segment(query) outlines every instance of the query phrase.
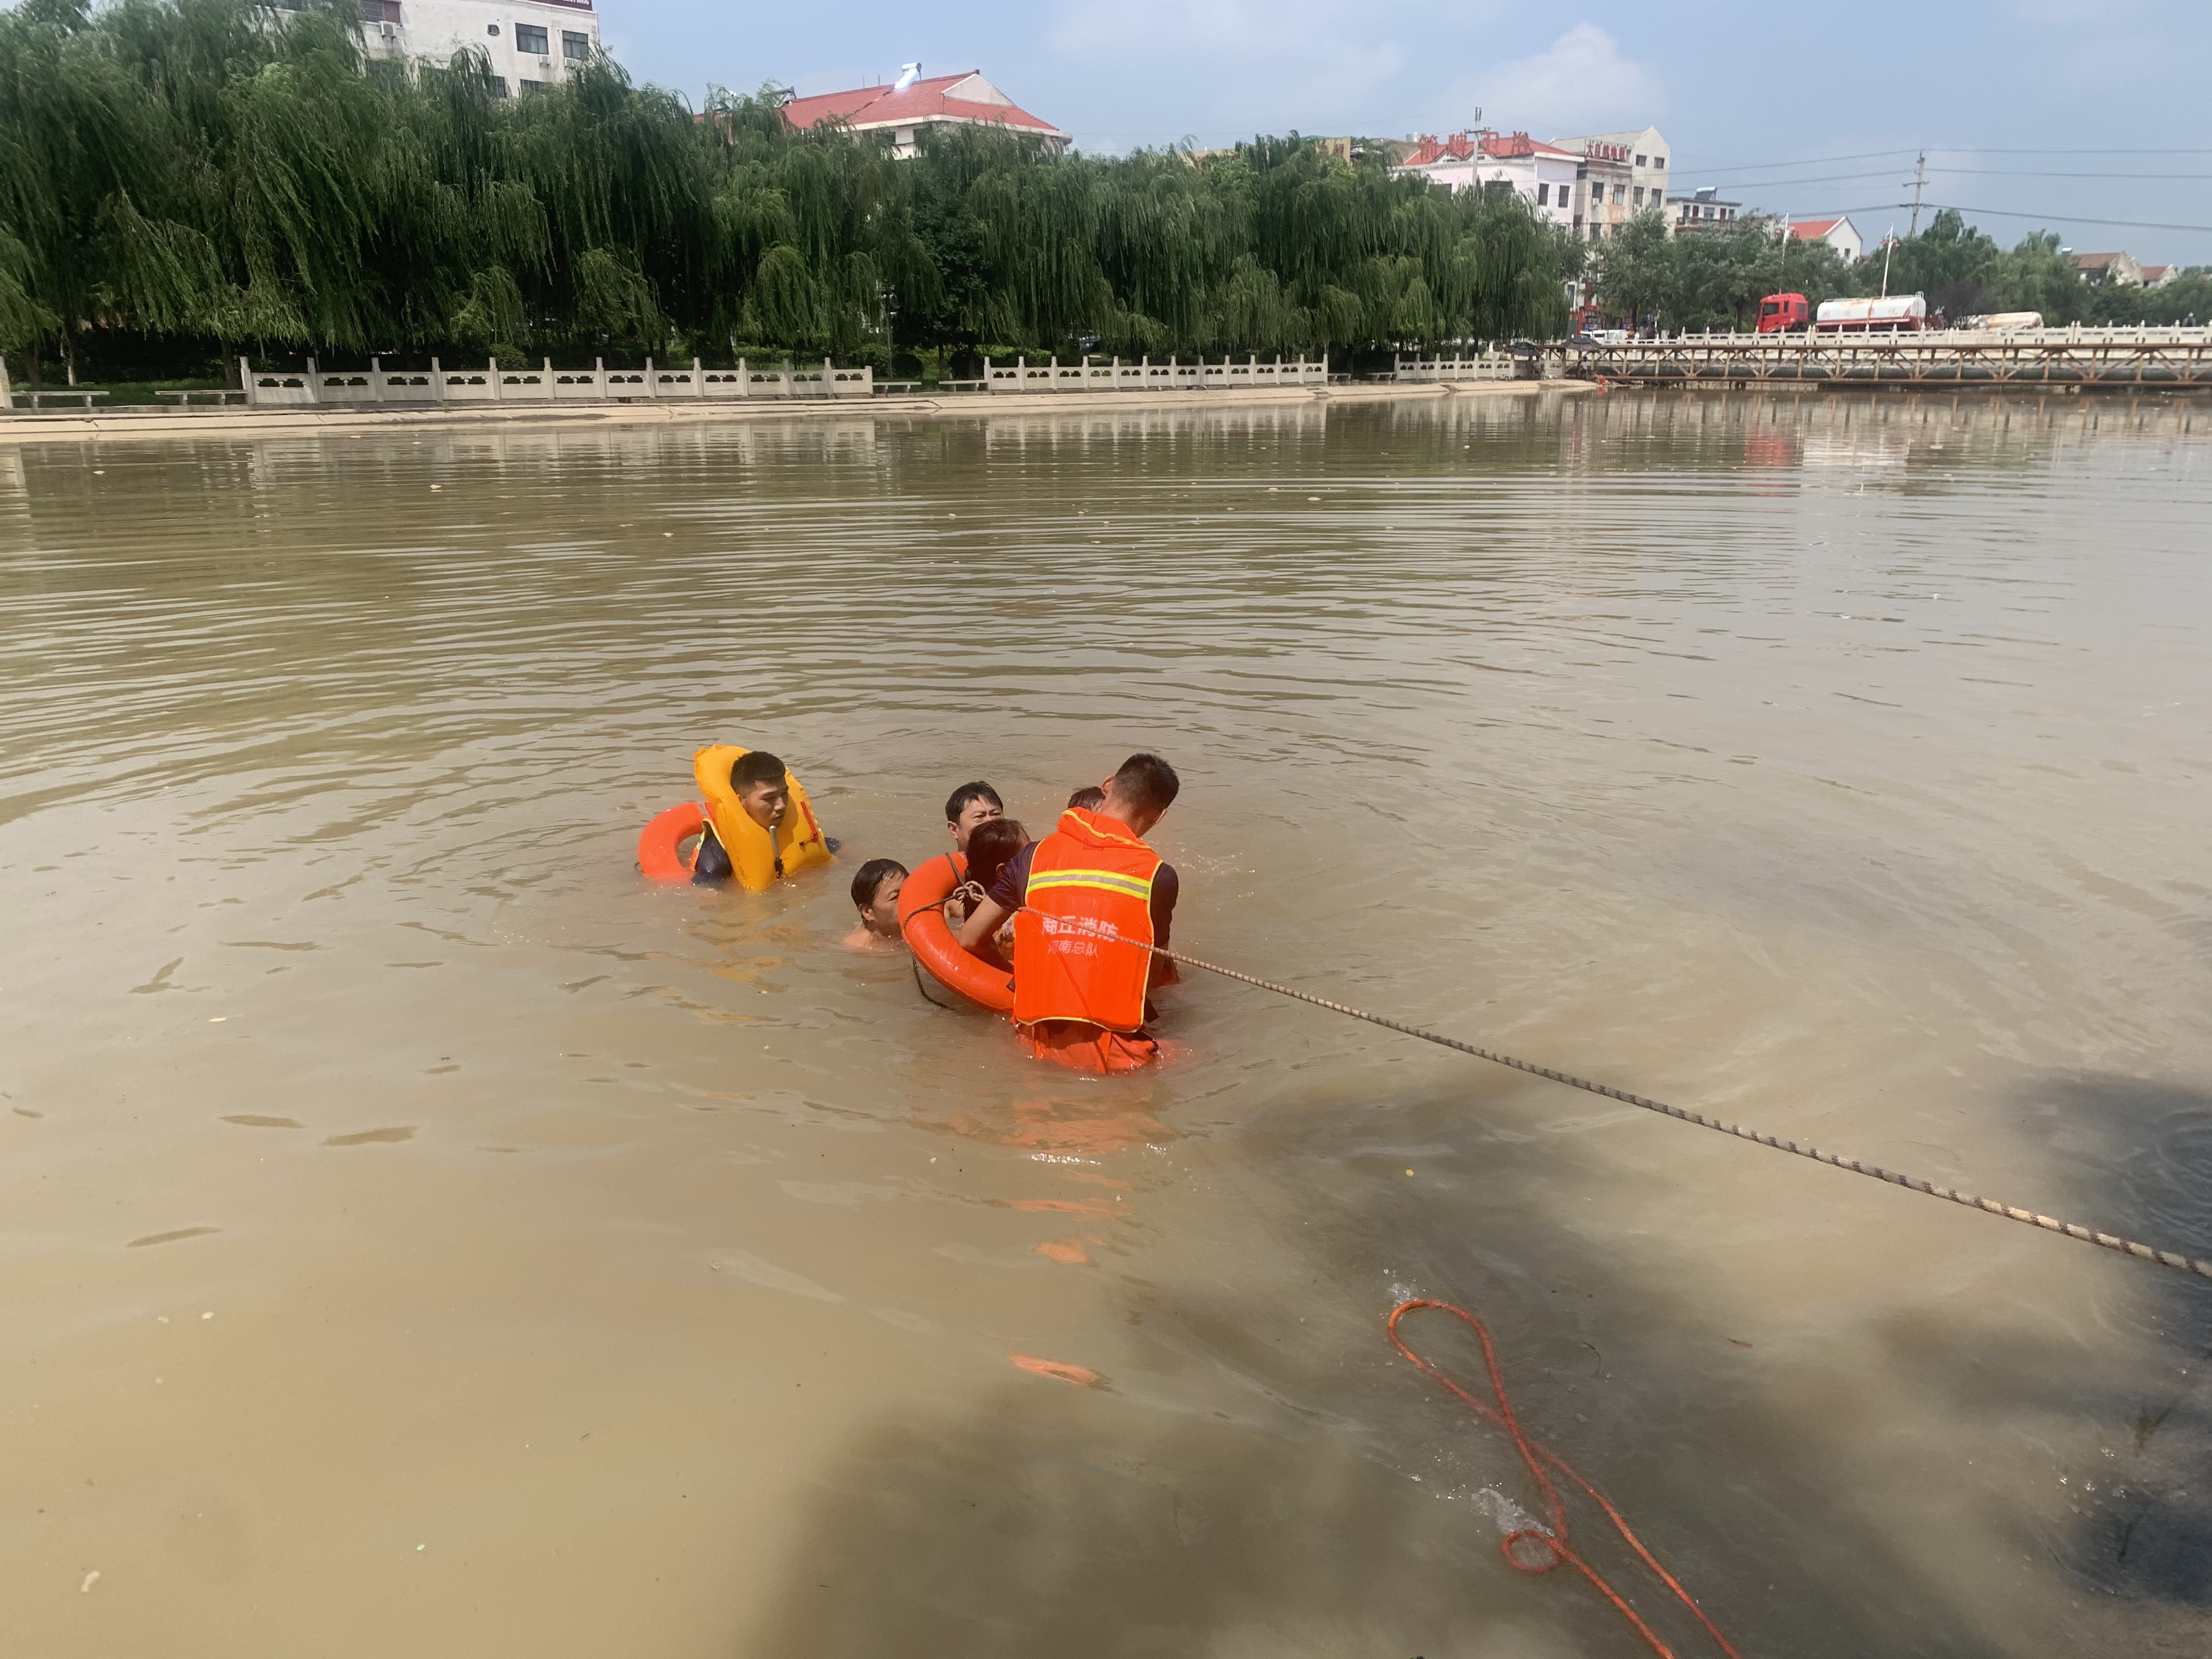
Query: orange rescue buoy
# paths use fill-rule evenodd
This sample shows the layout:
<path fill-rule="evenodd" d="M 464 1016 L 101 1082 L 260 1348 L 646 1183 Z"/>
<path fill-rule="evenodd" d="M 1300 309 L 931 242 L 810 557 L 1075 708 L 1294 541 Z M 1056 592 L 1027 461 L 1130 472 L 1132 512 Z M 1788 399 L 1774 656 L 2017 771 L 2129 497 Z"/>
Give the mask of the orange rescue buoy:
<path fill-rule="evenodd" d="M 963 855 L 955 853 L 930 860 L 907 878 L 899 895 L 898 911 L 902 932 L 921 970 L 969 1002 L 991 1012 L 1011 1014 L 1014 1000 L 1012 976 L 961 947 L 947 923 L 940 903 L 965 877 L 966 866 Z"/>
<path fill-rule="evenodd" d="M 689 883 L 693 874 L 691 861 L 682 851 L 684 843 L 702 835 L 707 816 L 699 802 L 687 802 L 656 815 L 641 831 L 637 846 L 637 861 L 640 871 L 647 879 L 665 883 Z"/>

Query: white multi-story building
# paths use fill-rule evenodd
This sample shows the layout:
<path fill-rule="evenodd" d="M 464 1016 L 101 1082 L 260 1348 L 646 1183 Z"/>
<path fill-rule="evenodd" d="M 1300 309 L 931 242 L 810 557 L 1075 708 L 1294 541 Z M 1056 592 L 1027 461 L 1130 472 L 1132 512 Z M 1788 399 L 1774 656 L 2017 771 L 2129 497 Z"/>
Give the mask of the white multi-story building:
<path fill-rule="evenodd" d="M 592 0 L 363 0 L 363 33 L 372 56 L 444 65 L 456 52 L 470 48 L 483 52 L 503 94 L 545 90 L 574 72 L 599 52 L 599 30 Z"/>
<path fill-rule="evenodd" d="M 1594 241 L 1618 234 L 1620 227 L 1645 210 L 1663 208 L 1668 198 L 1670 146 L 1654 126 L 1639 131 L 1554 139 L 1555 147 L 1576 155 L 1583 163 L 1576 224 Z"/>
<path fill-rule="evenodd" d="M 1503 135 L 1483 130 L 1473 134 L 1461 132 L 1442 138 L 1425 134 L 1413 141 L 1395 171 L 1419 174 L 1453 190 L 1510 189 L 1547 222 L 1566 228 L 1571 223 L 1578 158 L 1569 152 L 1534 140 L 1525 132 Z"/>

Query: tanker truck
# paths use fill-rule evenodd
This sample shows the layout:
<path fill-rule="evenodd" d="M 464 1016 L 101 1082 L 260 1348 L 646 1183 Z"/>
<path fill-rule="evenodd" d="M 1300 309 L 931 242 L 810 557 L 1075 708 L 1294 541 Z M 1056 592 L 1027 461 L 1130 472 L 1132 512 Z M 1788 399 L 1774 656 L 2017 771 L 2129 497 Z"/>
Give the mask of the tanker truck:
<path fill-rule="evenodd" d="M 1919 331 L 1930 328 L 1924 296 L 1919 294 L 1871 298 L 1838 299 L 1823 301 L 1814 313 L 1802 294 L 1769 295 L 1760 301 L 1757 332 L 1801 332 L 1843 333 Z"/>

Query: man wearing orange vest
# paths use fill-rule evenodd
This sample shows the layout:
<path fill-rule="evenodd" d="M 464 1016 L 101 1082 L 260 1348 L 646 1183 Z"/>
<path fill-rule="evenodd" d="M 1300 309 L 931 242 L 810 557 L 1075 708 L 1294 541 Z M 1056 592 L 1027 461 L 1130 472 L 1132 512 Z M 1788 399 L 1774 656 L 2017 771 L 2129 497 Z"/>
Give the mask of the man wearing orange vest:
<path fill-rule="evenodd" d="M 1080 1070 L 1105 1073 L 1137 1069 L 1158 1059 L 1160 1046 L 1146 1030 L 1149 989 L 1174 980 L 1173 965 L 1152 955 L 1149 946 L 1166 946 L 1180 881 L 1143 838 L 1176 799 L 1180 782 L 1172 767 L 1157 756 L 1142 753 L 1130 757 L 1103 787 L 1104 799 L 1095 808 L 1068 807 L 1054 833 L 1018 853 L 961 931 L 960 942 L 971 950 L 1014 915 L 1014 1018 L 1020 1038 L 1031 1054 Z"/>

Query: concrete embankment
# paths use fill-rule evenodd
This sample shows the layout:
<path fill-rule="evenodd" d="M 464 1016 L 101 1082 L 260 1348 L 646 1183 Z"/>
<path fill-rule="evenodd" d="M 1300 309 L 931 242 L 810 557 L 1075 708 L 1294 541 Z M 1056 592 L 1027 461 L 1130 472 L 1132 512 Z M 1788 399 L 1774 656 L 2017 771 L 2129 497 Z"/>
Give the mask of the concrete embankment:
<path fill-rule="evenodd" d="M 234 408 L 114 410 L 90 413 L 21 411 L 0 417 L 0 446 L 41 442 L 285 435 L 402 429 L 544 427 L 580 428 L 659 424 L 705 424 L 887 416 L 961 417 L 1165 407 L 1206 410 L 1249 406 L 1578 394 L 1594 389 L 1588 382 L 1550 380 L 1404 385 L 1357 385 L 1260 391 L 1188 390 L 1059 393 L 988 393 L 763 401 L 760 404 L 644 402 L 570 406 L 546 405 L 251 410 Z"/>

